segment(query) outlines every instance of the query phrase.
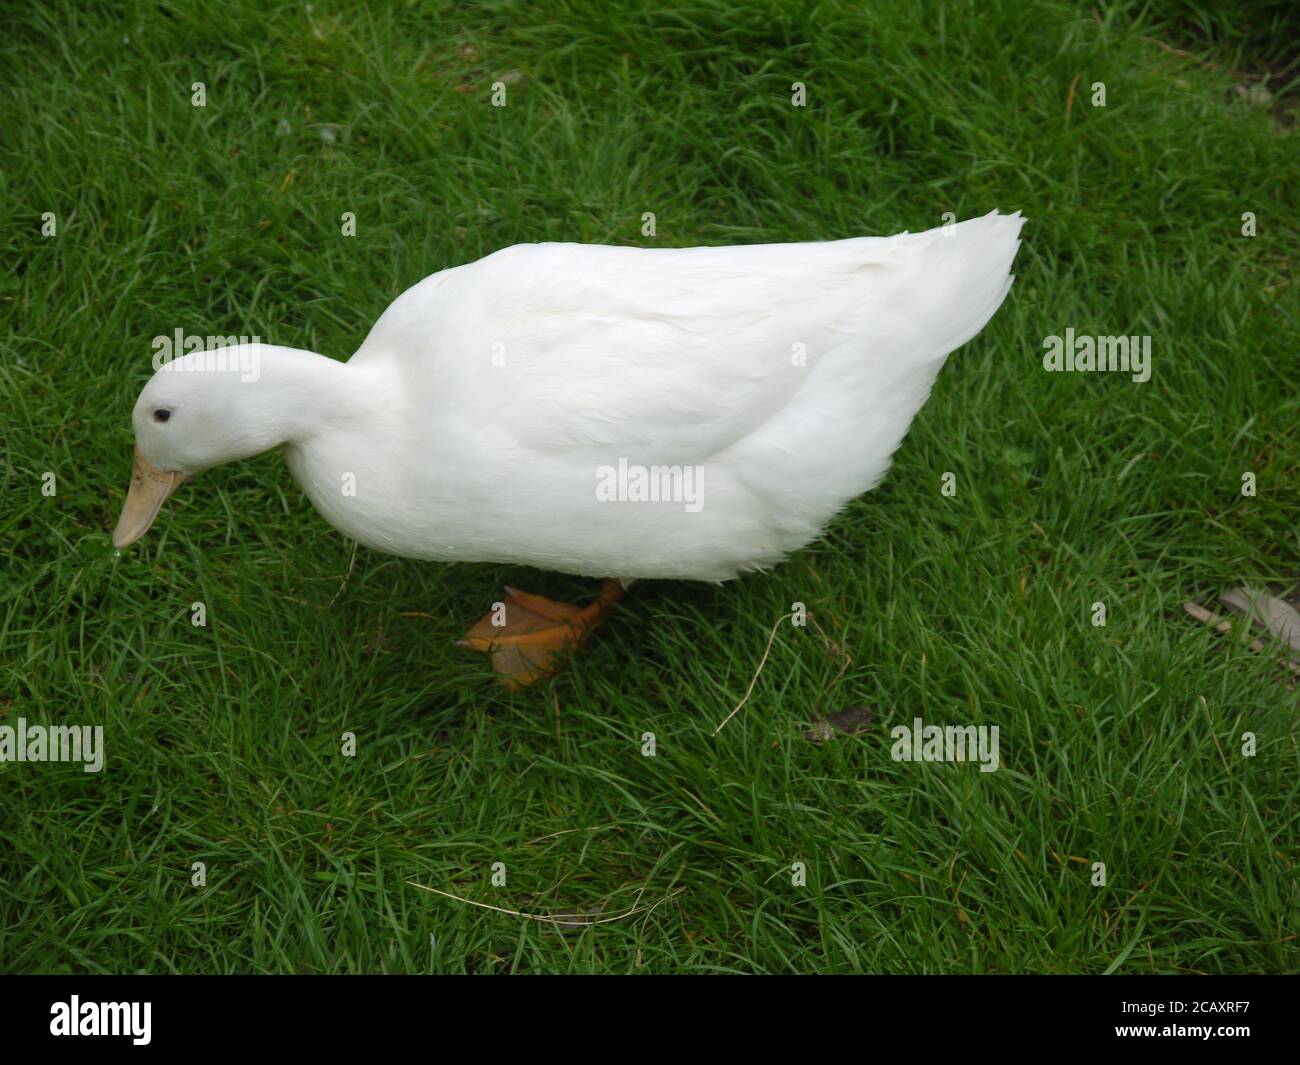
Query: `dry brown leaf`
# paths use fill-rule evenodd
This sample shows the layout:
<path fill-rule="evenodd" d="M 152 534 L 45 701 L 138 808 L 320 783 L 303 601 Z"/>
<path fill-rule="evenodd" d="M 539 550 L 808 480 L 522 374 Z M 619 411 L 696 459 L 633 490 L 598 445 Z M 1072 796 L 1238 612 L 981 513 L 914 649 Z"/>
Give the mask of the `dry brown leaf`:
<path fill-rule="evenodd" d="M 1291 647 L 1293 658 L 1300 658 L 1300 614 L 1290 604 L 1263 591 L 1243 585 L 1220 596 L 1220 600 L 1251 623 L 1266 630 L 1277 640 Z"/>
<path fill-rule="evenodd" d="M 823 743 L 834 738 L 837 733 L 851 735 L 867 731 L 874 719 L 875 713 L 868 707 L 859 705 L 849 707 L 844 710 L 813 721 L 811 728 L 802 732 L 805 738 L 816 743 Z"/>

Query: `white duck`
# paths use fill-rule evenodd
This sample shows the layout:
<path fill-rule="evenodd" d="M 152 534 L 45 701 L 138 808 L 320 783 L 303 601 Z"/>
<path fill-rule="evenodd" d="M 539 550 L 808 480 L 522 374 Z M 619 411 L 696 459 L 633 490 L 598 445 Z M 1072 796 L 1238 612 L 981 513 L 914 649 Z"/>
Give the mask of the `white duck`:
<path fill-rule="evenodd" d="M 608 579 L 600 597 L 584 609 L 508 589 L 504 604 L 473 627 L 464 645 L 489 652 L 508 685 L 528 684 L 555 671 L 558 653 L 581 640 L 637 577 L 721 581 L 771 566 L 814 539 L 845 502 L 877 485 L 949 353 L 973 337 L 1003 303 L 1023 218 L 993 214 L 918 234 L 824 242 L 662 250 L 558 243 L 514 246 L 426 278 L 394 300 L 348 363 L 301 350 L 259 344 L 220 353 L 244 369 L 221 369 L 201 353 L 164 365 L 145 386 L 133 411 L 137 463 L 113 543 L 121 548 L 144 534 L 177 484 L 203 470 L 284 444 L 288 466 L 316 508 L 338 531 L 373 549 L 418 559 L 513 563 Z"/>

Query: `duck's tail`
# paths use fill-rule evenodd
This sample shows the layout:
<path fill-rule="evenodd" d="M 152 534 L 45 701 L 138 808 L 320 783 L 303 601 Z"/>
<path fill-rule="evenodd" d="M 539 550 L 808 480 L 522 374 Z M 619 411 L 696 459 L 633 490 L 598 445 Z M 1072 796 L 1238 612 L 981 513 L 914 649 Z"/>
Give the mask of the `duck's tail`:
<path fill-rule="evenodd" d="M 932 330 L 925 346 L 938 356 L 945 356 L 974 337 L 992 317 L 1003 302 L 1015 277 L 1009 271 L 1020 245 L 1019 234 L 1025 220 L 1018 211 L 1006 216 L 994 211 L 986 215 L 903 238 L 911 244 L 915 290 L 923 293 L 931 312 L 925 316 Z"/>
<path fill-rule="evenodd" d="M 842 242 L 852 261 L 837 263 L 838 274 L 858 282 L 844 291 L 858 300 L 854 312 L 845 314 L 844 341 L 828 349 L 792 401 L 726 455 L 731 465 L 762 505 L 769 540 L 786 552 L 809 542 L 844 503 L 879 483 L 914 417 L 927 398 L 948 354 L 975 336 L 996 312 L 1011 286 L 1010 268 L 1019 246 L 1022 216 L 993 214 L 922 233 Z"/>

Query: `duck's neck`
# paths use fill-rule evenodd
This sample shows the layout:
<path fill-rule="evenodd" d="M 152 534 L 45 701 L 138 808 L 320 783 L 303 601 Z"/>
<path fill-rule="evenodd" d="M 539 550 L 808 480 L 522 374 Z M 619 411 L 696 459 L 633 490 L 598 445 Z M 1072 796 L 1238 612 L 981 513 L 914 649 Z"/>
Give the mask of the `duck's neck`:
<path fill-rule="evenodd" d="M 345 423 L 372 409 L 371 398 L 357 371 L 346 364 L 306 350 L 264 344 L 248 345 L 251 370 L 247 394 L 241 405 L 249 424 L 266 448 L 282 443 L 294 445 L 304 443 L 323 429 Z"/>

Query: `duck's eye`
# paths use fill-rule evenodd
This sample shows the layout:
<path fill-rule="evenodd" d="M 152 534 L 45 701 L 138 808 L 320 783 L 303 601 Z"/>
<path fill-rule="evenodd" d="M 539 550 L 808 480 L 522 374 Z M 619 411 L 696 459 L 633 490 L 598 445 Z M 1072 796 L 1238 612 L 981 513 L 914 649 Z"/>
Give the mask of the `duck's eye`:
<path fill-rule="evenodd" d="M 164 408 L 158 408 L 153 413 L 153 417 L 156 422 L 165 423 L 170 419 L 172 413 L 170 409 Z"/>

